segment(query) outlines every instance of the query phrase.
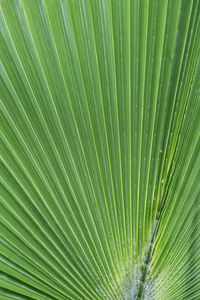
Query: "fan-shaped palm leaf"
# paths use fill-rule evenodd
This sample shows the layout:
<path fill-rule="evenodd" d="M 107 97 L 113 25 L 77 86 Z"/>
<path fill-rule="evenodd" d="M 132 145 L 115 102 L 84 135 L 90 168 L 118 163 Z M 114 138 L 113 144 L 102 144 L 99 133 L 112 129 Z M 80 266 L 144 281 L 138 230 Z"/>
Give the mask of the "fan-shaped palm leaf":
<path fill-rule="evenodd" d="M 194 0 L 1 0 L 0 22 L 1 26 L 1 77 L 0 82 L 1 114 L 1 141 L 0 242 L 0 299 L 141 299 L 200 299 L 200 92 L 200 1 Z"/>

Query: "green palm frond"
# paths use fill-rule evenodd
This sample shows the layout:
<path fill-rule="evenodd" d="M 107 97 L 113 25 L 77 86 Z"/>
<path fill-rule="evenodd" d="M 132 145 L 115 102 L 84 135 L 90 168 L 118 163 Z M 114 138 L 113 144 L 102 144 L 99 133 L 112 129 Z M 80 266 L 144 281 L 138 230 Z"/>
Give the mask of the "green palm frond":
<path fill-rule="evenodd" d="M 0 169 L 1 186 L 0 197 L 0 299 L 74 300 L 123 299 L 200 300 L 200 0 L 0 0 L 0 24 L 1 28 L 0 45 L 1 70 L 0 93 L 1 164 Z"/>

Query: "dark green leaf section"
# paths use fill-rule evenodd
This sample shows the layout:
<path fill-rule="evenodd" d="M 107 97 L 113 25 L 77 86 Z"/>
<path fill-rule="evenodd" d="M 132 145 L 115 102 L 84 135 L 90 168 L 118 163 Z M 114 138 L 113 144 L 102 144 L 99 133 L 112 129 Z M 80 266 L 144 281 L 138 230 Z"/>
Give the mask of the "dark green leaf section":
<path fill-rule="evenodd" d="M 0 68 L 0 151 L 1 155 L 0 176 L 0 299 L 71 299 L 111 299 L 182 299 L 195 300 L 200 298 L 200 105 L 200 1 L 190 0 L 1 0 L 0 5 L 0 57 L 1 61 Z"/>

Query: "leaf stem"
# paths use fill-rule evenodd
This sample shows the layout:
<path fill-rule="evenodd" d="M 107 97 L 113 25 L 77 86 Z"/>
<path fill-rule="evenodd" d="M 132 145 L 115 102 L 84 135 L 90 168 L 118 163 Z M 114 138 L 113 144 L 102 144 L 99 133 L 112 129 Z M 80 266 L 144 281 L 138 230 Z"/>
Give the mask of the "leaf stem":
<path fill-rule="evenodd" d="M 156 214 L 156 217 L 152 231 L 150 240 L 147 254 L 143 264 L 143 267 L 141 277 L 139 282 L 139 286 L 138 291 L 136 295 L 135 300 L 139 300 L 143 299 L 144 289 L 145 291 L 145 286 L 147 281 L 147 277 L 148 271 L 152 256 L 153 245 L 155 240 L 157 226 L 160 215 L 160 211 L 159 208 Z"/>

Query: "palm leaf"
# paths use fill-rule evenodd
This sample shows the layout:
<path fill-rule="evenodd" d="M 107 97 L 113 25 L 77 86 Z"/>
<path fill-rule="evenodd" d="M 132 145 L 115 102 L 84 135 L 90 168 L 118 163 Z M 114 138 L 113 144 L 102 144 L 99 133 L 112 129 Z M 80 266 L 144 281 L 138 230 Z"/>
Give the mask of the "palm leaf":
<path fill-rule="evenodd" d="M 0 230 L 0 299 L 174 299 L 200 299 L 200 96 L 200 1 L 189 0 L 2 0 L 0 16 L 1 32 L 1 79 L 0 83 L 1 113 L 1 153 Z"/>

